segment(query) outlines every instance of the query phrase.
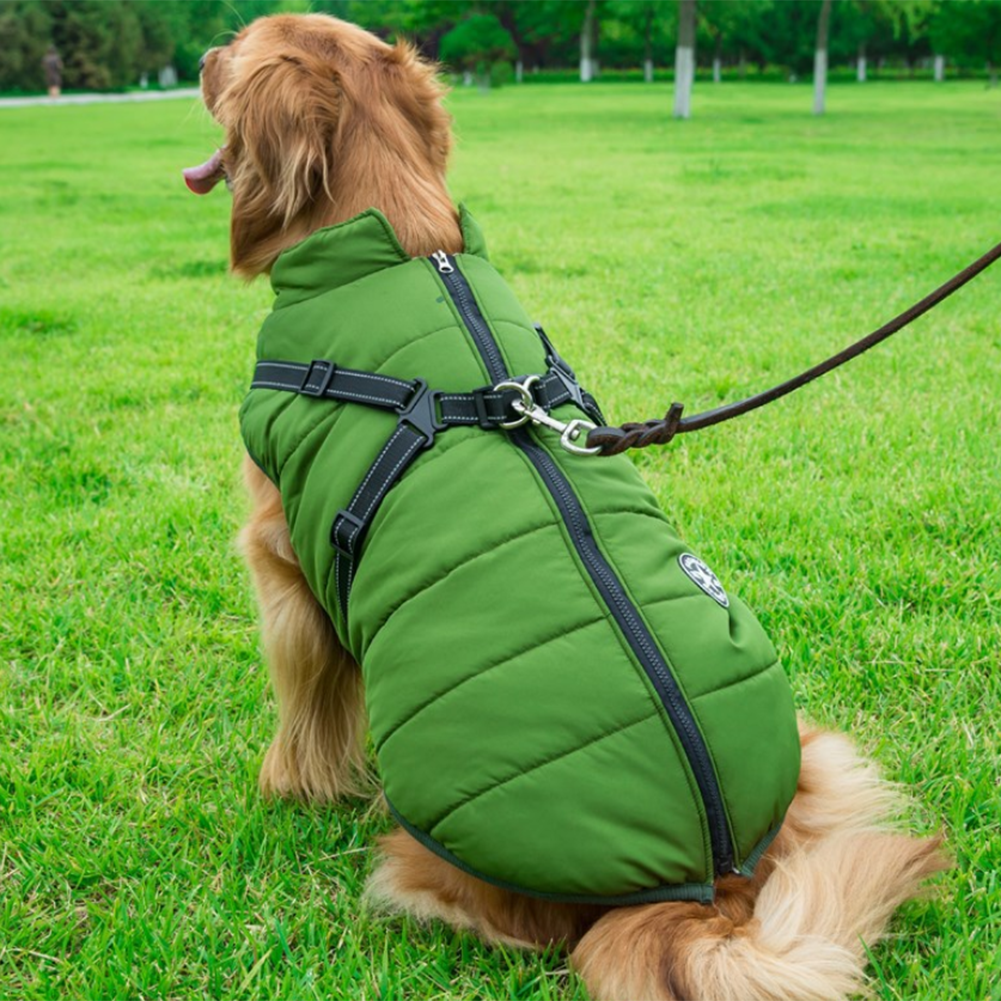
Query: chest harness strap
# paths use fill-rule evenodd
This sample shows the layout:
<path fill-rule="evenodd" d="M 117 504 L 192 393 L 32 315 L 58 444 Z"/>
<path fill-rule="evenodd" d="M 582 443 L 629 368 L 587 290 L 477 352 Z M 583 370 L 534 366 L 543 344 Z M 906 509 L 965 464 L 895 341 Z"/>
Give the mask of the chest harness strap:
<path fill-rule="evenodd" d="M 540 327 L 536 328 L 546 348 L 549 371 L 543 376 L 526 376 L 508 388 L 482 387 L 466 394 L 430 390 L 423 379 L 406 381 L 375 373 L 341 368 L 329 360 L 319 359 L 307 364 L 284 361 L 259 361 L 250 387 L 285 391 L 316 399 L 352 402 L 395 411 L 399 421 L 346 507 L 338 511 L 330 530 L 330 541 L 334 551 L 335 585 L 340 612 L 346 619 L 348 600 L 362 542 L 367 530 L 384 497 L 422 450 L 431 446 L 437 433 L 454 426 L 476 426 L 488 430 L 510 426 L 515 402 L 522 403 L 527 394 L 545 414 L 564 403 L 573 402 L 599 424 L 605 422 L 594 399 L 580 388 L 571 369 L 556 352 Z"/>

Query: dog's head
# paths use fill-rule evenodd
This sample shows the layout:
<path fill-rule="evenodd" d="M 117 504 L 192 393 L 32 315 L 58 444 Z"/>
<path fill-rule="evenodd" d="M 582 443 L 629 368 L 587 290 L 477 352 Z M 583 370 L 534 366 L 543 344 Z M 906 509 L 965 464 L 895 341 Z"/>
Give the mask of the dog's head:
<path fill-rule="evenodd" d="M 346 219 L 373 205 L 391 216 L 400 183 L 444 187 L 444 176 L 450 145 L 450 118 L 441 106 L 442 91 L 433 67 L 422 62 L 405 42 L 391 46 L 357 26 L 323 15 L 281 15 L 257 20 L 239 33 L 229 45 L 209 50 L 202 63 L 202 94 L 208 110 L 225 129 L 225 143 L 205 164 L 183 171 L 190 190 L 203 195 L 224 178 L 232 192 L 231 259 L 234 270 L 249 277 L 269 270 L 278 253 L 319 227 Z"/>

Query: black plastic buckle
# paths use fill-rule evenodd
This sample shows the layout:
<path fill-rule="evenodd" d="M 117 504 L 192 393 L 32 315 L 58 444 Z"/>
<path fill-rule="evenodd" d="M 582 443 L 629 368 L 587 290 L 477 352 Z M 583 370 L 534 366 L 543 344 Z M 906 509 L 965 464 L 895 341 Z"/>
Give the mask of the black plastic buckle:
<path fill-rule="evenodd" d="M 300 394 L 316 398 L 324 397 L 338 366 L 333 363 L 322 359 L 318 359 L 311 362 L 299 389 Z M 318 378 L 318 383 L 311 385 L 315 373 Z"/>
<path fill-rule="evenodd" d="M 331 525 L 330 544 L 338 554 L 349 560 L 354 560 L 354 546 L 365 527 L 365 522 L 346 509 L 340 509 Z M 344 529 L 346 524 L 353 527 L 353 531 L 345 534 Z"/>
<path fill-rule="evenodd" d="M 580 409 L 586 413 L 590 412 L 582 396 L 582 389 L 577 381 L 575 373 L 571 366 L 562 358 L 540 324 L 537 323 L 533 325 L 546 351 L 546 359 L 551 373 L 555 374 L 568 393 L 571 401 Z"/>
<path fill-rule="evenodd" d="M 572 402 L 581 410 L 587 413 L 588 409 L 583 398 L 582 389 L 577 381 L 574 372 L 559 359 L 553 362 L 550 372 L 554 374 L 567 391 Z"/>
<path fill-rule="evenodd" d="M 442 391 L 429 391 L 427 381 L 418 378 L 414 382 L 414 393 L 406 405 L 396 411 L 401 425 L 405 422 L 425 436 L 424 448 L 429 448 L 433 444 L 436 433 L 448 426 L 439 418 L 438 405 Z"/>

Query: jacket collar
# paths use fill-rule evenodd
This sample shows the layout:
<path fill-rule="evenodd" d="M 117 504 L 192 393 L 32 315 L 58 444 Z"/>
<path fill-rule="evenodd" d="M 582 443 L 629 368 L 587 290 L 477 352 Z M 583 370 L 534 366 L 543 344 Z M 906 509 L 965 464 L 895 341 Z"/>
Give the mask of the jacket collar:
<path fill-rule="evenodd" d="M 351 283 L 381 270 L 407 262 L 412 259 L 403 249 L 391 225 L 379 210 L 371 208 L 344 222 L 318 230 L 280 255 L 272 268 L 271 285 L 278 298 L 274 308 L 281 308 Z M 460 224 L 464 242 L 464 253 L 487 258 L 486 248 L 481 230 L 464 205 L 459 205 Z"/>

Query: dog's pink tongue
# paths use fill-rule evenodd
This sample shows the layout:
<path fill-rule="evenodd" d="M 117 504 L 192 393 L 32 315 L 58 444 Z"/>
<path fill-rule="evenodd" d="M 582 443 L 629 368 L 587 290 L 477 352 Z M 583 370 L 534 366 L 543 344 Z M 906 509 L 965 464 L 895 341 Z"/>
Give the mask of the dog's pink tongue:
<path fill-rule="evenodd" d="M 224 176 L 224 171 L 222 163 L 222 149 L 220 148 L 204 163 L 195 167 L 191 167 L 181 170 L 187 187 L 194 193 L 201 195 L 209 193 L 213 188 Z"/>

